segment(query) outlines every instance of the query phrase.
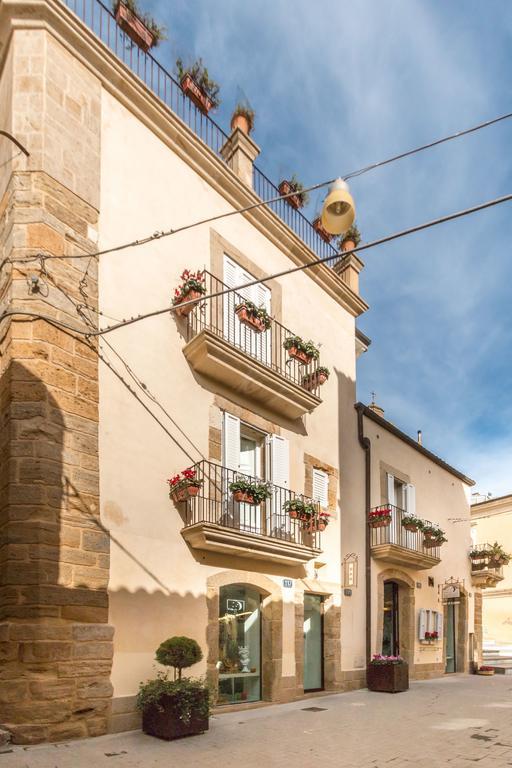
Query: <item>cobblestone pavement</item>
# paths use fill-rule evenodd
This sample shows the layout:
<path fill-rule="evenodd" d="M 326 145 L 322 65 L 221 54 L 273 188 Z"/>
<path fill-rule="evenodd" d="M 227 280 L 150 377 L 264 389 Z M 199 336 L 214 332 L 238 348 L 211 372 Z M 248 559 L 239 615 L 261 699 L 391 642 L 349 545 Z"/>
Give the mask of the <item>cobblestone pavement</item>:
<path fill-rule="evenodd" d="M 330 695 L 289 704 L 223 714 L 212 718 L 209 733 L 168 743 L 144 735 L 138 731 L 52 745 L 3 748 L 0 752 L 0 768 L 154 768 L 202 768 L 206 767 L 245 768 L 332 766 L 339 768 L 496 768 L 512 766 L 512 678 L 507 676 L 484 677 L 456 675 L 435 680 L 413 683 L 409 692 L 395 695 L 358 691 L 348 694 Z M 304 711 L 305 706 L 326 708 L 321 711 Z"/>

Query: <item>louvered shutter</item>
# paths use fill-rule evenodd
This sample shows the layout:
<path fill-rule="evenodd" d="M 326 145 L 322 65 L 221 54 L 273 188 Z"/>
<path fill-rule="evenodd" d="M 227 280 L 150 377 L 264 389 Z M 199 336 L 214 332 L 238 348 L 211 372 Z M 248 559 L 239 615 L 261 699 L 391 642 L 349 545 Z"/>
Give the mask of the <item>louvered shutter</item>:
<path fill-rule="evenodd" d="M 232 344 L 236 343 L 236 333 L 239 325 L 234 312 L 237 301 L 235 293 L 232 292 L 224 296 L 223 305 L 223 334 Z M 227 288 L 232 288 L 240 284 L 238 269 L 238 265 L 224 254 L 223 272 L 224 282 Z"/>
<path fill-rule="evenodd" d="M 443 631 L 443 616 L 442 612 L 437 611 L 436 613 L 435 611 L 435 631 L 437 631 L 439 640 L 441 637 L 442 639 Z"/>
<path fill-rule="evenodd" d="M 271 482 L 275 486 L 271 499 L 267 505 L 267 528 L 269 532 L 277 533 L 281 536 L 288 537 L 291 529 L 290 516 L 283 511 L 283 504 L 290 498 L 287 490 L 289 486 L 289 444 L 288 440 L 278 435 L 269 435 L 268 440 L 268 455 L 270 467 L 269 477 Z"/>
<path fill-rule="evenodd" d="M 405 487 L 405 509 L 408 514 L 412 515 L 416 515 L 416 501 L 415 486 L 411 484 L 407 484 Z"/>
<path fill-rule="evenodd" d="M 418 635 L 420 640 L 425 640 L 425 632 L 428 631 L 427 628 L 428 615 L 426 609 L 420 609 L 419 614 L 419 631 Z"/>
<path fill-rule="evenodd" d="M 248 330 L 251 335 L 254 348 L 255 356 L 267 365 L 271 365 L 271 341 L 272 335 L 270 330 L 258 334 Z M 258 307 L 263 307 L 271 315 L 271 290 L 261 283 L 253 286 L 251 290 L 251 301 Z"/>
<path fill-rule="evenodd" d="M 240 419 L 224 411 L 223 436 L 223 466 L 238 473 L 240 460 Z"/>
<path fill-rule="evenodd" d="M 312 480 L 313 490 L 313 499 L 320 502 L 320 506 L 324 509 L 328 507 L 328 474 L 324 471 L 317 469 L 313 469 L 313 476 Z"/>
<path fill-rule="evenodd" d="M 396 505 L 395 488 L 394 482 L 395 480 L 394 476 L 388 473 L 387 476 L 388 503 L 392 505 Z"/>

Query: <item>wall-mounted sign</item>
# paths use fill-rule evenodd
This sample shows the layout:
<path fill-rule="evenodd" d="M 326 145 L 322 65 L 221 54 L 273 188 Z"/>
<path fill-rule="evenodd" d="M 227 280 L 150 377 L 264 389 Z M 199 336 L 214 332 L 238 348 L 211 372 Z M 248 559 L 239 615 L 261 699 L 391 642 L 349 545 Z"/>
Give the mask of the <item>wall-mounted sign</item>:
<path fill-rule="evenodd" d="M 293 580 L 284 578 L 282 582 L 284 588 L 292 588 L 293 586 Z"/>
<path fill-rule="evenodd" d="M 358 558 L 355 553 L 351 553 L 344 558 L 343 563 L 343 583 L 344 587 L 357 587 L 358 571 Z"/>
<path fill-rule="evenodd" d="M 245 611 L 245 600 L 233 599 L 227 598 L 227 604 L 226 609 L 228 613 L 236 614 L 241 613 Z"/>

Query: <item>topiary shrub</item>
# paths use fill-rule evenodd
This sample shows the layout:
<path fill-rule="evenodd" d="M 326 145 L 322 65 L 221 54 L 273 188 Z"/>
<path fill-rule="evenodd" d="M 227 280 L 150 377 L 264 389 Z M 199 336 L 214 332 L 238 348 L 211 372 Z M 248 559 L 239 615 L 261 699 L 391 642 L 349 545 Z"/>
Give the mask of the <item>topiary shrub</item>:
<path fill-rule="evenodd" d="M 162 642 L 156 652 L 156 659 L 161 665 L 173 667 L 174 671 L 174 681 L 177 675 L 181 681 L 182 673 L 182 669 L 189 667 L 198 662 L 202 659 L 203 655 L 199 645 L 194 639 L 182 636 L 174 636 Z"/>

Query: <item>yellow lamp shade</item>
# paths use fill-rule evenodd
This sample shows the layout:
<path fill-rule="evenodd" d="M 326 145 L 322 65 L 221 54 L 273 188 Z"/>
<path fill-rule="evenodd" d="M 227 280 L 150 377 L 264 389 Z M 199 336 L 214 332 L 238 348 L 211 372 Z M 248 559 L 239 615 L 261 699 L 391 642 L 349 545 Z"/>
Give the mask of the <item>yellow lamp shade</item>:
<path fill-rule="evenodd" d="M 343 233 L 349 229 L 355 219 L 355 205 L 347 184 L 339 177 L 329 189 L 329 192 L 324 202 L 321 217 L 322 226 L 331 234 L 336 235 Z"/>

